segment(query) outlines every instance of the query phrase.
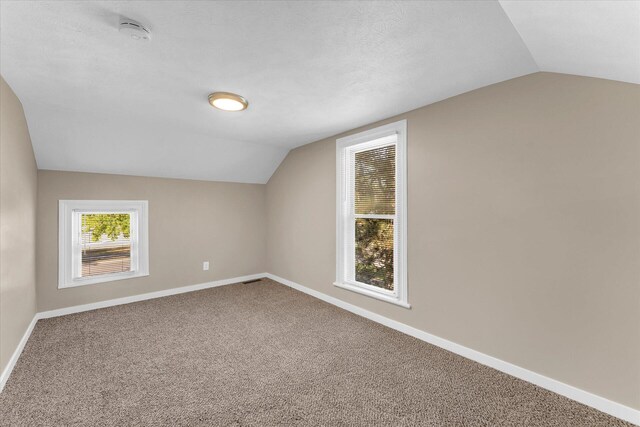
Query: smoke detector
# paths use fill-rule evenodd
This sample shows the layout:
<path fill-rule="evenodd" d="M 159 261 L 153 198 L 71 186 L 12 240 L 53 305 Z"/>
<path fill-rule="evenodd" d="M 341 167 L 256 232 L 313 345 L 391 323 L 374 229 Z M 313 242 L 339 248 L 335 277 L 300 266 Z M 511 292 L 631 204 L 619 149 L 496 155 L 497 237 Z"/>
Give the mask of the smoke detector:
<path fill-rule="evenodd" d="M 144 41 L 150 41 L 151 37 L 151 33 L 149 29 L 142 24 L 134 20 L 127 18 L 121 18 L 119 25 L 119 31 L 122 33 L 135 40 Z"/>

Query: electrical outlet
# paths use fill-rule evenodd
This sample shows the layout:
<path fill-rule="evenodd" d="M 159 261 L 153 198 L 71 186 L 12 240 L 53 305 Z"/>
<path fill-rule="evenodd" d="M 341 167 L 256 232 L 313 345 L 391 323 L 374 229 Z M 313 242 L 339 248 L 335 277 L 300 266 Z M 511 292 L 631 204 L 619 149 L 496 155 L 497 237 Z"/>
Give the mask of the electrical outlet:
<path fill-rule="evenodd" d="M 203 263 L 203 271 L 205 271 L 209 270 L 209 263 L 210 262 L 206 261 L 204 262 Z"/>

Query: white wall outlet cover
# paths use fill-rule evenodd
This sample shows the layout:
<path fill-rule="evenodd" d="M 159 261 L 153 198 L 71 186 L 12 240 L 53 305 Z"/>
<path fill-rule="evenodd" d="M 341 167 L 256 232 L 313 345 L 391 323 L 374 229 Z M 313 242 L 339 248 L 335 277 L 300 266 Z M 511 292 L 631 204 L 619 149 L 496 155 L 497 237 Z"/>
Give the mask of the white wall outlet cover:
<path fill-rule="evenodd" d="M 209 263 L 210 262 L 206 261 L 204 262 L 203 263 L 203 271 L 205 271 L 209 270 Z"/>

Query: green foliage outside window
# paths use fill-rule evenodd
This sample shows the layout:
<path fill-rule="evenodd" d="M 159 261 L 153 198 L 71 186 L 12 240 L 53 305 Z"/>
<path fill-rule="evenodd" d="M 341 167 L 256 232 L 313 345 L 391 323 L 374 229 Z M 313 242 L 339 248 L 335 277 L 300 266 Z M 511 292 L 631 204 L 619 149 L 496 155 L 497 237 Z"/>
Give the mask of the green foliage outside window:
<path fill-rule="evenodd" d="M 394 268 L 393 263 L 394 259 L 393 240 L 393 220 L 381 219 L 356 219 L 356 225 L 355 229 L 356 237 L 356 273 L 356 281 L 379 287 L 384 289 L 393 290 L 394 286 Z"/>
<path fill-rule="evenodd" d="M 130 214 L 82 214 L 82 233 L 91 233 L 91 239 L 94 243 L 99 241 L 104 234 L 109 238 L 114 241 L 122 234 L 126 238 L 130 237 Z"/>

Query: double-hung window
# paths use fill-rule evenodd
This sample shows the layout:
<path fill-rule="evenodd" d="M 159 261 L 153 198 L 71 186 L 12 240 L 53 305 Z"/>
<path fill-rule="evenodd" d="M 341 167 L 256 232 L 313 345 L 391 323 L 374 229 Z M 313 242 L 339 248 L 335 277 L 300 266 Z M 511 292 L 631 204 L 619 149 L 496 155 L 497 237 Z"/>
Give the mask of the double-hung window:
<path fill-rule="evenodd" d="M 148 275 L 148 201 L 59 200 L 59 288 L 73 287 Z"/>
<path fill-rule="evenodd" d="M 337 140 L 337 240 L 336 285 L 359 293 L 407 307 L 406 250 L 406 119 Z"/>

